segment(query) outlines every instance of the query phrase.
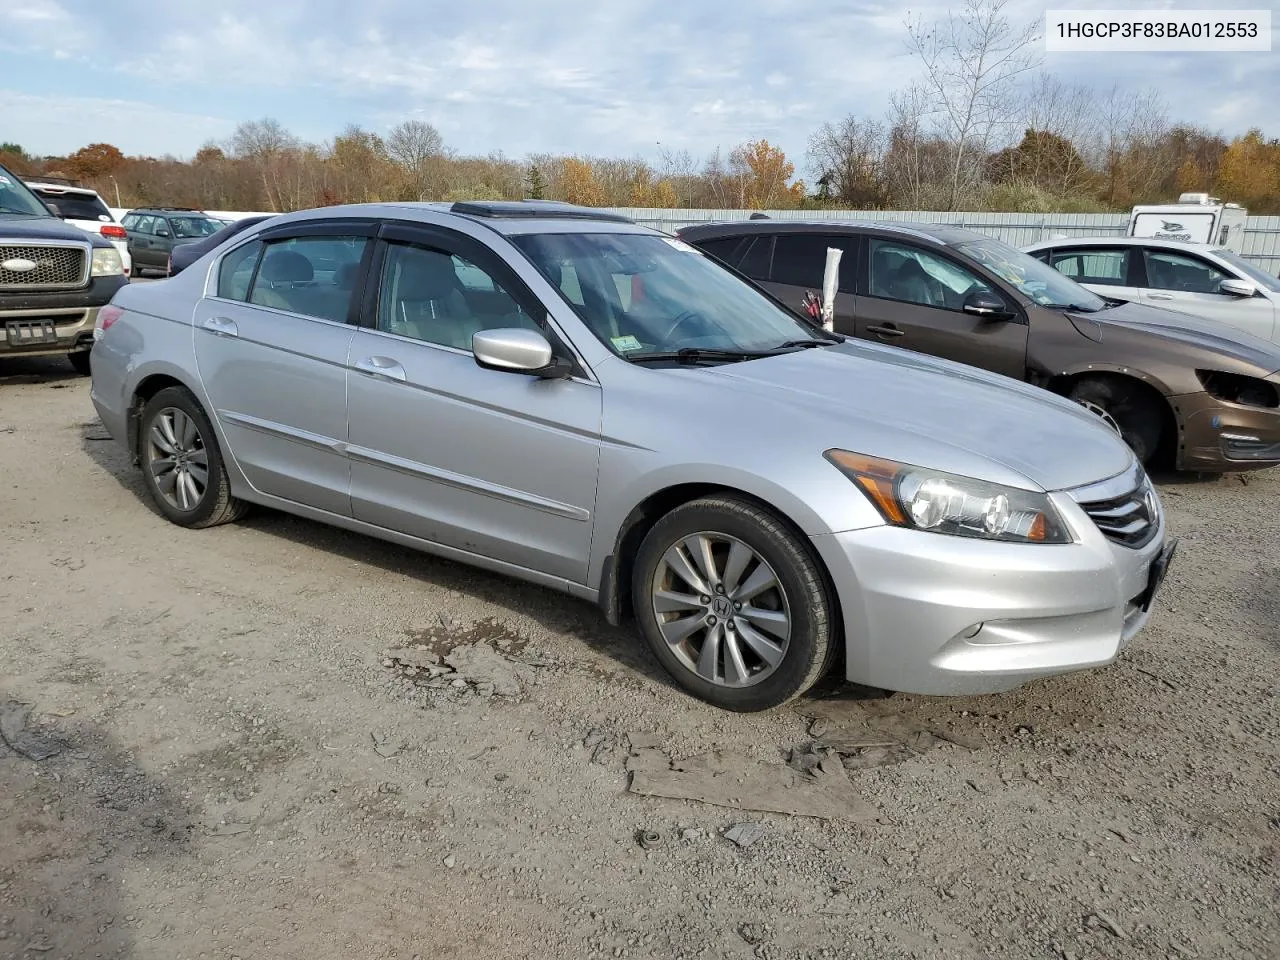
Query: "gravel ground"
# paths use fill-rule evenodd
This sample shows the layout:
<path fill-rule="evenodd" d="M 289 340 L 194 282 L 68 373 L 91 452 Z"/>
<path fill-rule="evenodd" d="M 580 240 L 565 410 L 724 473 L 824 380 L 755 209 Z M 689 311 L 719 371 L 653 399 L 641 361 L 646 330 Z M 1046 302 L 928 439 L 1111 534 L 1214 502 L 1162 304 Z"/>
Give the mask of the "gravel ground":
<path fill-rule="evenodd" d="M 1151 624 L 1118 664 L 984 698 L 897 697 L 869 702 L 836 685 L 821 706 L 890 730 L 933 729 L 933 749 L 866 750 L 849 758 L 853 795 L 868 815 L 826 821 L 628 793 L 627 744 L 641 733 L 679 760 L 714 749 L 731 762 L 776 761 L 815 732 L 801 709 L 749 716 L 723 714 L 678 692 L 628 631 L 610 629 L 589 604 L 266 510 L 232 526 L 192 533 L 166 523 L 148 504 L 139 477 L 95 420 L 86 383 L 60 361 L 0 361 L 0 720 L 20 742 L 17 701 L 32 705 L 25 733 L 62 751 L 38 763 L 0 744 L 0 958 L 641 957 L 1280 958 L 1280 575 L 1277 571 L 1280 475 L 1166 480 L 1160 486 L 1182 548 Z M 520 685 L 516 696 L 433 666 L 431 654 L 479 640 L 492 646 Z M 744 820 L 762 825 L 761 839 L 742 848 L 722 834 Z M 635 838 L 644 829 L 661 835 L 648 849 Z"/>

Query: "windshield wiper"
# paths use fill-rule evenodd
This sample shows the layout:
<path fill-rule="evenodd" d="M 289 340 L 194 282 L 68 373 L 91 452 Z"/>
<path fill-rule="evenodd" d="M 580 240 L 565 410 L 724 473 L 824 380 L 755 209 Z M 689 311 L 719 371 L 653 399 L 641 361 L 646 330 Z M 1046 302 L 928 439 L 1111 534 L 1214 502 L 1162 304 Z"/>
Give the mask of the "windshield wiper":
<path fill-rule="evenodd" d="M 707 348 L 687 347 L 674 351 L 654 352 L 625 357 L 631 363 L 644 363 L 652 361 L 674 361 L 690 364 L 705 361 L 715 361 L 734 362 L 773 356 L 776 351 L 737 351 Z"/>
<path fill-rule="evenodd" d="M 1069 303 L 1059 304 L 1061 303 L 1052 303 L 1048 304 L 1043 304 L 1044 308 L 1050 309 L 1071 310 L 1079 312 L 1088 313 L 1098 312 L 1098 308 L 1089 307 L 1084 305 Z"/>
<path fill-rule="evenodd" d="M 819 339 L 810 339 L 812 338 L 790 340 L 778 345 L 774 350 L 781 350 L 795 348 L 808 348 L 829 346 L 834 343 L 843 342 L 843 338 L 838 339 L 826 337 Z"/>

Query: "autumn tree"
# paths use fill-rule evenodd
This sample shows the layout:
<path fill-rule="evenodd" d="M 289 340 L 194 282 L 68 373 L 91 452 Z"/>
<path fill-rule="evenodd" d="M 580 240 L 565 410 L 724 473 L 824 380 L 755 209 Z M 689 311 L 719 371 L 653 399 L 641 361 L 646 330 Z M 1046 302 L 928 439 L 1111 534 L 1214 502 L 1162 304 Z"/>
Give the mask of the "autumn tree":
<path fill-rule="evenodd" d="M 568 157 L 564 161 L 559 180 L 559 188 L 560 198 L 569 203 L 590 206 L 605 206 L 604 190 L 596 179 L 592 166 L 588 161 L 575 157 Z"/>
<path fill-rule="evenodd" d="M 730 153 L 729 172 L 735 184 L 739 206 L 743 208 L 766 209 L 795 206 L 803 196 L 803 188 L 801 184 L 799 197 L 789 184 L 795 170 L 781 149 L 772 145 L 764 139 L 742 143 Z"/>
<path fill-rule="evenodd" d="M 1215 192 L 1224 199 L 1240 203 L 1254 213 L 1265 214 L 1280 212 L 1280 141 L 1274 140 L 1266 141 L 1260 129 L 1254 128 L 1231 142 L 1223 155 Z"/>
<path fill-rule="evenodd" d="M 90 179 L 114 174 L 125 162 L 125 156 L 116 146 L 105 143 L 95 143 L 83 147 L 67 157 L 65 164 L 71 176 L 81 179 Z"/>

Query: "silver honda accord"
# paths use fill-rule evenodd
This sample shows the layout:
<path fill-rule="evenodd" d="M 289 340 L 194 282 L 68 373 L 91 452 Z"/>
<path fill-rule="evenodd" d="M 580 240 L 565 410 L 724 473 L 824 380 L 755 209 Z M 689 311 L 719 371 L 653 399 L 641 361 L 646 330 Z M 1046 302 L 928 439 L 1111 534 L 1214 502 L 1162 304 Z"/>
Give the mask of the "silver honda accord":
<path fill-rule="evenodd" d="M 601 211 L 530 202 L 352 205 L 279 216 L 226 241 L 173 279 L 123 288 L 100 314 L 92 358 L 92 397 L 102 421 L 138 464 L 159 510 L 176 524 L 200 528 L 233 520 L 257 503 L 558 589 L 599 603 L 611 624 L 632 618 L 660 663 L 691 693 L 729 710 L 767 710 L 803 693 L 838 659 L 846 678 L 874 687 L 929 694 L 968 694 L 1009 689 L 1030 679 L 1110 663 L 1143 626 L 1171 555 L 1158 497 L 1123 441 L 1086 410 L 1037 389 L 965 366 L 840 337 L 809 325 L 747 280 L 678 240 Z"/>

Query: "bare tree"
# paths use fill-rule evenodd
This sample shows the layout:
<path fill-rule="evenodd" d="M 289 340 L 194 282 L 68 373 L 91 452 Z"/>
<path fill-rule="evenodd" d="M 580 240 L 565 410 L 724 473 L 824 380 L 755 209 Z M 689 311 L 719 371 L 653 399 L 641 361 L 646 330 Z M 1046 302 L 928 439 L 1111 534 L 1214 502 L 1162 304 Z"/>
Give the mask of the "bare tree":
<path fill-rule="evenodd" d="M 812 179 L 823 186 L 825 194 L 843 205 L 854 208 L 877 207 L 884 201 L 884 155 L 887 148 L 887 138 L 884 123 L 872 120 L 861 120 L 852 114 L 835 123 L 824 123 L 809 139 L 807 160 Z"/>
<path fill-rule="evenodd" d="M 1010 0 L 966 0 L 962 11 L 934 24 L 917 17 L 906 20 L 909 52 L 919 59 L 924 68 L 923 86 L 936 113 L 939 132 L 949 145 L 950 157 L 946 210 L 954 210 L 964 190 L 980 178 L 982 164 L 995 136 L 1016 116 L 1016 100 L 1012 93 L 1018 77 L 1034 67 L 1039 57 L 1032 46 L 1039 36 L 1035 22 L 1017 29 L 1003 12 Z"/>
<path fill-rule="evenodd" d="M 679 205 L 688 208 L 693 206 L 694 197 L 698 187 L 697 161 L 688 150 L 673 151 L 660 146 L 659 154 L 660 162 L 658 172 L 660 180 L 665 180 L 671 184 Z"/>
<path fill-rule="evenodd" d="M 232 134 L 229 144 L 232 155 L 250 165 L 260 178 L 269 208 L 273 211 L 286 211 L 296 208 L 295 196 L 296 166 L 301 146 L 300 141 L 273 118 L 265 118 L 259 121 L 251 121 L 240 124 Z"/>
<path fill-rule="evenodd" d="M 1136 94 L 1121 90 L 1117 85 L 1103 96 L 1094 98 L 1098 127 L 1092 138 L 1092 161 L 1102 171 L 1106 181 L 1106 200 L 1116 206 L 1124 207 L 1156 194 L 1171 165 L 1176 168 L 1179 159 L 1174 155 L 1168 134 L 1170 127 L 1166 108 L 1160 93 L 1153 89 Z"/>
<path fill-rule="evenodd" d="M 435 161 L 445 153 L 443 137 L 432 124 L 419 120 L 406 120 L 391 129 L 385 141 L 386 154 L 404 169 L 410 179 L 412 187 L 420 193 L 418 199 L 423 199 L 422 194 L 429 190 L 428 181 Z"/>

